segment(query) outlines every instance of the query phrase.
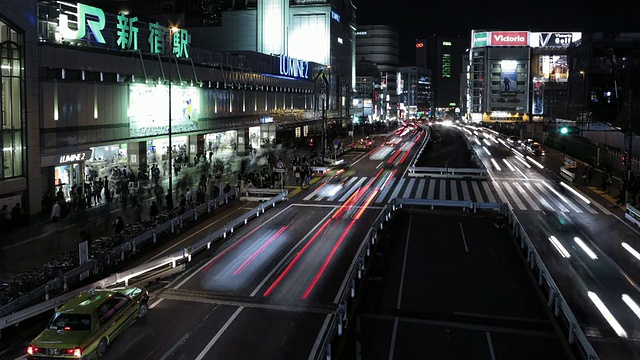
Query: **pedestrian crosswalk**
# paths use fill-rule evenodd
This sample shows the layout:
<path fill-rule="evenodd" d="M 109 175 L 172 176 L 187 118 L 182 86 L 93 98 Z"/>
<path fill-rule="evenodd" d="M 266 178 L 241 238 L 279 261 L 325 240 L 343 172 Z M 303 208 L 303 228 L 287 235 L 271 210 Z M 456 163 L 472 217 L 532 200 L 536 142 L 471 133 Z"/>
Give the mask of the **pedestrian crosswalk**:
<path fill-rule="evenodd" d="M 596 214 L 603 213 L 611 216 L 610 210 L 596 202 L 587 203 L 582 200 L 561 191 L 552 183 L 542 180 L 492 180 L 417 178 L 391 178 L 386 183 L 384 187 L 380 189 L 372 204 L 382 205 L 397 197 L 404 198 L 444 200 L 460 200 L 478 202 L 498 202 L 509 203 L 514 210 L 529 211 L 550 211 Z M 344 181 L 342 185 L 334 184 L 327 184 L 318 188 L 305 196 L 302 200 L 312 202 L 327 201 L 344 202 L 360 188 L 373 187 L 374 178 L 353 176 Z"/>

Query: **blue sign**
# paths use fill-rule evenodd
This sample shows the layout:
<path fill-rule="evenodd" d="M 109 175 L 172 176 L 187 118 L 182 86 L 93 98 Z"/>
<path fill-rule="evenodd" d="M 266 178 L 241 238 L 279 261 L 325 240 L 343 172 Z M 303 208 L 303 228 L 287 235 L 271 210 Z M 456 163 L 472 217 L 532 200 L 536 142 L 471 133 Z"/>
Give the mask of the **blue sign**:
<path fill-rule="evenodd" d="M 309 65 L 307 61 L 291 58 L 285 55 L 279 55 L 279 75 L 297 78 L 308 79 L 308 75 Z"/>
<path fill-rule="evenodd" d="M 340 15 L 336 12 L 332 10 L 331 13 L 331 18 L 336 21 L 339 22 L 340 22 Z"/>

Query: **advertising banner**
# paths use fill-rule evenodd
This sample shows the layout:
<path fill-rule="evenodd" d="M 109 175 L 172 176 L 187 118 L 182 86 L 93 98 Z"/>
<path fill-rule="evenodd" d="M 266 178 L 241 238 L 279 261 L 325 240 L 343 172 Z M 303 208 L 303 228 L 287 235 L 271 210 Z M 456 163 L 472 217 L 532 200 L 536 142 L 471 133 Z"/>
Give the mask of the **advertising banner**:
<path fill-rule="evenodd" d="M 516 95 L 517 79 L 517 67 L 507 67 L 503 66 L 501 70 L 501 95 Z"/>
<path fill-rule="evenodd" d="M 187 86 L 171 86 L 171 96 L 169 96 L 169 85 L 130 84 L 129 104 L 130 136 L 135 137 L 168 134 L 169 124 L 169 103 L 171 99 L 171 109 L 172 131 L 176 133 L 197 130 L 200 113 L 200 107 L 199 88 Z"/>
<path fill-rule="evenodd" d="M 560 48 L 565 48 L 582 38 L 582 33 L 578 32 L 532 32 L 530 35 L 530 46 L 533 47 Z"/>
<path fill-rule="evenodd" d="M 543 99 L 544 89 L 544 82 L 541 81 L 541 79 L 535 79 L 533 83 L 533 104 L 532 115 L 542 115 L 544 112 L 544 103 Z"/>
<path fill-rule="evenodd" d="M 568 82 L 568 62 L 567 55 L 544 55 L 540 57 L 540 64 L 541 74 L 543 78 L 547 81 L 556 82 Z"/>
<path fill-rule="evenodd" d="M 529 31 L 498 31 L 496 32 L 491 32 L 491 41 L 490 46 L 529 46 Z"/>

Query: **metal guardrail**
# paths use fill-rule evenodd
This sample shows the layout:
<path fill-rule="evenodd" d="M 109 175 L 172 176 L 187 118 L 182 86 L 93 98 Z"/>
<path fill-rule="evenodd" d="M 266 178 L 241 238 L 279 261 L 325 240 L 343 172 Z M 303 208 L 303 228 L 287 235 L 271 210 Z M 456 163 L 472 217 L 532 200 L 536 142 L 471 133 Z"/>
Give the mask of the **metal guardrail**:
<path fill-rule="evenodd" d="M 211 244 L 225 238 L 233 233 L 236 228 L 247 223 L 251 219 L 256 218 L 265 212 L 268 208 L 273 207 L 279 202 L 288 200 L 288 191 L 286 190 L 266 202 L 230 221 L 222 228 L 217 230 L 191 246 L 178 250 L 170 254 L 122 272 L 113 274 L 84 287 L 67 292 L 38 304 L 15 312 L 0 318 L 0 330 L 19 323 L 32 317 L 53 309 L 67 301 L 82 291 L 92 288 L 106 288 L 124 283 L 126 287 L 130 280 L 138 276 L 163 267 L 172 268 L 176 267 L 179 263 L 191 261 L 192 257 L 203 250 L 210 248 Z M 145 241 L 151 238 L 155 239 L 158 228 L 172 229 L 183 224 L 184 217 L 175 218 L 132 240 L 131 243 Z M 221 200 L 228 201 L 229 196 L 225 196 L 204 204 L 192 210 L 211 211 L 216 208 L 217 201 Z M 79 274 L 94 266 L 95 261 L 91 260 L 80 267 L 71 271 Z M 190 211 L 182 215 L 197 218 L 199 211 Z M 232 195 L 237 195 L 237 189 Z M 69 272 L 62 277 L 68 276 Z"/>
<path fill-rule="evenodd" d="M 640 227 L 640 211 L 628 203 L 627 203 L 625 207 L 625 218 L 629 220 L 635 224 L 635 225 Z"/>
<path fill-rule="evenodd" d="M 568 324 L 568 343 L 572 344 L 577 341 L 587 360 L 598 360 L 599 357 L 591 345 L 570 308 L 551 275 L 523 227 L 513 211 L 510 208 L 506 214 L 510 225 L 515 238 L 520 240 L 520 248 L 525 252 L 526 260 L 532 271 L 538 270 L 538 285 L 542 287 L 545 283 L 548 289 L 548 306 L 553 309 L 553 313 L 557 318 L 561 315 Z"/>
<path fill-rule="evenodd" d="M 520 247 L 526 251 L 526 259 L 532 270 L 538 269 L 538 283 L 541 287 L 545 282 L 549 290 L 549 296 L 548 305 L 553 309 L 556 317 L 562 315 L 568 324 L 568 343 L 572 344 L 577 341 L 587 360 L 599 360 L 598 356 L 579 326 L 575 317 L 529 238 L 512 210 L 505 203 L 476 203 L 468 201 L 458 201 L 415 199 L 393 198 L 381 211 L 370 229 L 365 236 L 352 262 L 334 301 L 337 307 L 324 330 L 318 337 L 318 346 L 313 348 L 317 351 L 312 355 L 315 360 L 332 359 L 332 344 L 336 337 L 342 336 L 349 317 L 348 309 L 350 302 L 355 300 L 356 294 L 375 244 L 378 239 L 378 232 L 384 229 L 385 224 L 390 220 L 394 212 L 405 206 L 446 207 L 462 208 L 466 210 L 490 209 L 506 216 L 508 220 L 515 238 L 520 240 Z"/>

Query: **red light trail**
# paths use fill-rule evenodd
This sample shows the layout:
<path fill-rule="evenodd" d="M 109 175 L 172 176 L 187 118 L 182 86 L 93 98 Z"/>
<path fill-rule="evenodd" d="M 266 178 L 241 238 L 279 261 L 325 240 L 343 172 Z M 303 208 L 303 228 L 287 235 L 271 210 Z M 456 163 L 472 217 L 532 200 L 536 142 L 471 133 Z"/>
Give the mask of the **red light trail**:
<path fill-rule="evenodd" d="M 244 261 L 242 265 L 236 269 L 236 271 L 232 274 L 237 275 L 243 271 L 255 258 L 263 252 L 266 247 L 270 244 L 281 234 L 286 230 L 287 226 L 284 226 L 281 228 L 273 235 L 258 249 L 248 258 Z"/>

